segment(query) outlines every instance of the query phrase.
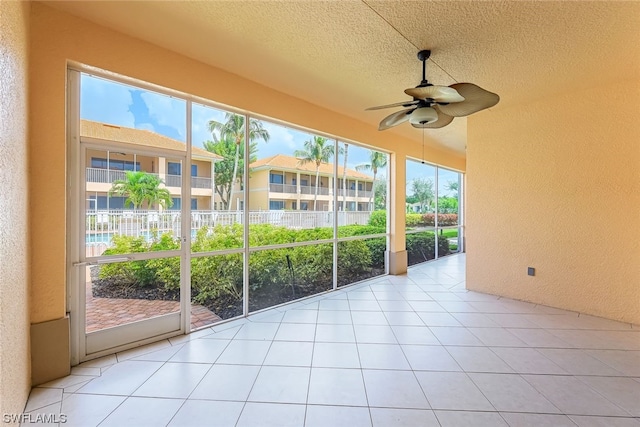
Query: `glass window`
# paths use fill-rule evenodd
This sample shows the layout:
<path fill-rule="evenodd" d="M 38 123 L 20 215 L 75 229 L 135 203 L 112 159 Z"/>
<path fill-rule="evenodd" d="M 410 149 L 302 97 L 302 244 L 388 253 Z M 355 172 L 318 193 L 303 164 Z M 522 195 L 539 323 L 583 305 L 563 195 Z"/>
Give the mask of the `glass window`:
<path fill-rule="evenodd" d="M 107 209 L 111 210 L 115 209 L 117 210 L 121 210 L 125 208 L 125 203 L 126 197 L 120 197 L 116 196 L 112 197 L 104 196 L 97 196 L 97 208 L 101 210 L 107 210 Z"/>
<path fill-rule="evenodd" d="M 167 173 L 170 175 L 181 175 L 181 165 L 180 163 L 168 162 L 167 169 Z"/>
<path fill-rule="evenodd" d="M 280 174 L 270 173 L 270 183 L 279 184 L 284 184 L 284 176 Z"/>
<path fill-rule="evenodd" d="M 269 209 L 272 210 L 283 210 L 284 208 L 285 202 L 280 200 L 271 200 L 269 204 Z"/>
<path fill-rule="evenodd" d="M 196 198 L 192 198 L 191 201 L 191 209 L 193 210 L 197 210 L 197 200 Z"/>
<path fill-rule="evenodd" d="M 172 198 L 172 202 L 173 202 L 172 206 L 169 207 L 170 210 L 180 210 L 181 208 L 181 198 Z"/>
<path fill-rule="evenodd" d="M 197 177 L 198 175 L 198 169 L 197 165 L 193 164 L 192 166 L 191 164 L 191 176 L 193 177 Z"/>

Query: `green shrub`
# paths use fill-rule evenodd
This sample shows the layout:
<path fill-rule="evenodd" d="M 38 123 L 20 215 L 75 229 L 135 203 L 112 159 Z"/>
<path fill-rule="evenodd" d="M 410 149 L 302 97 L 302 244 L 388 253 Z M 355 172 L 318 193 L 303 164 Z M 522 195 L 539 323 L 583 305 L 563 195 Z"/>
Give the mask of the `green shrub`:
<path fill-rule="evenodd" d="M 412 213 L 407 213 L 405 217 L 405 221 L 406 227 L 413 227 L 426 225 L 423 222 L 423 216 L 422 214 Z"/>
<path fill-rule="evenodd" d="M 435 235 L 432 231 L 417 233 L 406 235 L 406 245 L 408 256 L 408 264 L 412 265 L 436 258 L 435 257 Z M 445 238 L 440 238 L 438 241 L 438 248 L 439 256 L 443 256 L 449 254 L 449 241 Z"/>
<path fill-rule="evenodd" d="M 338 271 L 340 275 L 348 275 L 356 276 L 369 270 L 372 264 L 372 258 L 370 249 L 366 242 L 361 240 L 348 241 L 338 242 Z"/>
<path fill-rule="evenodd" d="M 365 242 L 370 250 L 371 256 L 371 263 L 372 267 L 384 267 L 385 255 L 385 251 L 387 250 L 385 237 L 380 237 L 378 238 L 374 238 L 366 239 Z"/>
<path fill-rule="evenodd" d="M 243 258 L 241 254 L 224 255 L 193 258 L 191 262 L 191 276 L 192 298 L 196 303 L 205 303 L 207 300 L 219 297 L 221 295 L 231 295 L 237 300 L 242 299 L 243 287 Z"/>
<path fill-rule="evenodd" d="M 177 257 L 148 260 L 112 263 L 100 266 L 99 279 L 114 278 L 126 284 L 142 286 L 149 286 L 159 284 L 168 289 L 179 289 L 180 277 L 180 261 Z M 138 237 L 122 235 L 113 235 L 112 240 L 112 247 L 105 251 L 103 255 L 110 255 L 132 253 L 144 253 L 154 251 L 175 250 L 180 248 L 180 243 L 169 233 L 165 233 L 160 236 L 153 232 L 152 240 L 148 242 L 142 237 Z"/>
<path fill-rule="evenodd" d="M 298 247 L 252 251 L 249 257 L 249 284 L 251 291 L 269 292 L 292 286 L 303 288 L 331 282 L 333 271 L 333 243 L 325 243 Z M 242 299 L 243 258 L 242 254 L 197 257 L 191 260 L 192 301 L 202 303 L 222 295 L 230 295 L 237 300 Z M 170 257 L 157 259 L 102 265 L 99 278 L 116 278 L 132 285 L 143 286 L 157 285 L 170 289 L 180 289 L 180 257 Z M 386 249 L 386 237 L 338 242 L 338 268 L 341 275 L 354 276 L 370 271 L 371 267 L 384 265 L 384 253 Z M 250 225 L 250 243 L 251 247 L 298 242 L 310 242 L 333 238 L 332 228 L 321 228 L 297 230 L 266 224 Z M 193 253 L 239 248 L 243 246 L 243 227 L 240 223 L 228 226 L 203 227 L 197 231 L 192 243 Z M 105 251 L 105 255 L 174 250 L 180 249 L 180 241 L 167 232 L 161 235 L 153 234 L 150 241 L 130 236 L 117 235 L 113 237 L 111 248 Z M 386 226 L 362 225 L 340 226 L 340 235 L 344 237 L 384 233 Z"/>
<path fill-rule="evenodd" d="M 380 227 L 386 228 L 386 211 L 384 210 L 376 210 L 371 213 L 370 216 L 368 224 L 371 226 Z"/>
<path fill-rule="evenodd" d="M 369 225 L 349 225 L 338 227 L 338 237 L 346 237 L 366 235 L 382 234 L 386 233 L 386 227 L 382 227 Z"/>

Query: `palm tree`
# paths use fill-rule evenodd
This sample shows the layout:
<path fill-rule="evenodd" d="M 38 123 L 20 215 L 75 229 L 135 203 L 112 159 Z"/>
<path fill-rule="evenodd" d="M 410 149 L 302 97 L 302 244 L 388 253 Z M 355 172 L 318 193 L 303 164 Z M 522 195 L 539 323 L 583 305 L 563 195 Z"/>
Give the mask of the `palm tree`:
<path fill-rule="evenodd" d="M 219 141 L 216 135 L 216 130 L 220 135 L 220 139 L 232 138 L 235 143 L 235 150 L 234 165 L 232 175 L 232 182 L 231 189 L 228 201 L 228 209 L 230 210 L 232 206 L 233 192 L 233 185 L 238 177 L 238 167 L 240 152 L 240 147 L 245 140 L 245 116 L 232 113 L 225 113 L 225 122 L 223 123 L 212 120 L 208 122 L 209 129 L 213 136 L 214 140 Z M 249 125 L 249 144 L 257 139 L 261 139 L 268 143 L 270 137 L 268 132 L 263 126 L 262 122 L 257 120 L 250 120 Z"/>
<path fill-rule="evenodd" d="M 223 206 L 220 210 L 226 210 L 230 208 L 232 192 L 234 185 L 237 180 L 233 178 L 233 174 L 236 146 L 235 141 L 231 136 L 228 135 L 215 142 L 209 140 L 202 143 L 204 149 L 212 153 L 220 155 L 223 159 L 214 163 L 215 183 L 215 191 L 219 196 Z M 256 141 L 249 144 L 249 162 L 251 163 L 257 160 L 257 151 L 258 149 Z M 244 171 L 245 153 L 245 147 L 241 144 L 237 169 Z"/>
<path fill-rule="evenodd" d="M 330 144 L 326 138 L 318 136 L 313 136 L 313 139 L 305 141 L 303 150 L 295 150 L 294 156 L 298 158 L 298 164 L 314 163 L 316 168 L 315 190 L 314 203 L 314 211 L 316 210 L 319 181 L 319 168 L 322 163 L 328 163 L 334 152 L 334 146 Z"/>
<path fill-rule="evenodd" d="M 370 155 L 369 163 L 363 164 L 356 166 L 356 170 L 361 171 L 373 171 L 373 183 L 375 183 L 377 174 L 379 169 L 386 167 L 387 163 L 387 155 L 383 153 L 371 150 Z M 375 195 L 375 185 L 372 185 L 372 189 L 369 200 L 369 204 L 373 211 L 372 201 Z"/>
<path fill-rule="evenodd" d="M 163 183 L 161 179 L 156 175 L 140 171 L 126 171 L 124 179 L 115 180 L 112 184 L 109 194 L 116 194 L 120 196 L 126 196 L 125 207 L 131 204 L 136 210 L 146 201 L 149 207 L 156 203 L 160 206 L 165 207 L 169 207 L 173 205 L 170 193 L 166 188 L 159 188 Z"/>

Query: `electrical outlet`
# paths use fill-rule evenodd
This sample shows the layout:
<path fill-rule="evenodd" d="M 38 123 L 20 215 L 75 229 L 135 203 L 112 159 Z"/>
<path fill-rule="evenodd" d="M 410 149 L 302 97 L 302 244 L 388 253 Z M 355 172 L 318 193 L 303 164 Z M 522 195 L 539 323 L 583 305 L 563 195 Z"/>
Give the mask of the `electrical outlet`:
<path fill-rule="evenodd" d="M 527 275 L 528 274 L 530 276 L 535 276 L 535 268 L 533 267 L 528 267 Z"/>

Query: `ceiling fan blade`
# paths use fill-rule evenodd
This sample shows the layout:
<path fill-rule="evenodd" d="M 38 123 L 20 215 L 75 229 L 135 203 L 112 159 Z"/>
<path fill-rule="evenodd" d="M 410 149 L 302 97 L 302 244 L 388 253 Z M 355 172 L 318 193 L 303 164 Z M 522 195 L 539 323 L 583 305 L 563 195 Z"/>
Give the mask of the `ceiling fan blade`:
<path fill-rule="evenodd" d="M 493 106 L 499 102 L 500 98 L 497 94 L 487 91 L 476 85 L 471 83 L 457 83 L 450 86 L 454 89 L 466 100 L 462 102 L 439 106 L 443 113 L 456 117 L 463 117 Z"/>
<path fill-rule="evenodd" d="M 421 124 L 417 124 L 411 123 L 413 127 L 418 128 L 422 128 L 433 129 L 445 127 L 453 121 L 454 117 L 449 115 L 444 114 L 437 105 L 433 107 L 437 112 L 439 118 L 435 121 L 430 123 Z"/>
<path fill-rule="evenodd" d="M 411 113 L 416 108 L 407 108 L 409 109 L 402 110 L 392 114 L 386 117 L 380 122 L 378 130 L 382 131 L 388 129 L 392 127 L 400 124 L 409 120 Z"/>
<path fill-rule="evenodd" d="M 420 101 L 412 100 L 408 100 L 410 101 L 401 102 L 390 104 L 385 105 L 366 108 L 365 111 L 376 110 L 402 106 L 407 107 L 418 104 L 419 102 Z"/>
<path fill-rule="evenodd" d="M 405 89 L 406 94 L 417 99 L 431 99 L 436 102 L 449 103 L 456 103 L 464 101 L 466 99 L 459 94 L 457 90 L 451 87 L 443 86 L 437 86 L 434 85 L 428 86 Z"/>

